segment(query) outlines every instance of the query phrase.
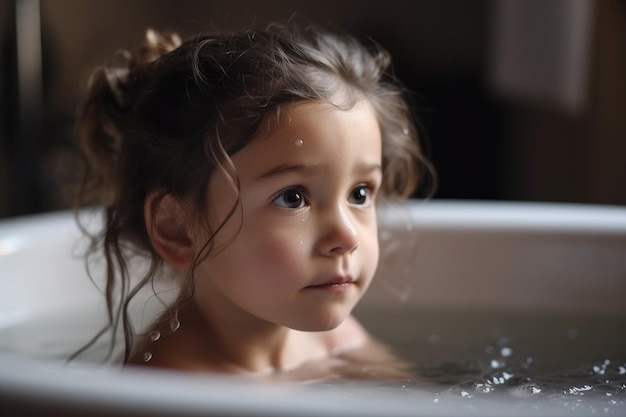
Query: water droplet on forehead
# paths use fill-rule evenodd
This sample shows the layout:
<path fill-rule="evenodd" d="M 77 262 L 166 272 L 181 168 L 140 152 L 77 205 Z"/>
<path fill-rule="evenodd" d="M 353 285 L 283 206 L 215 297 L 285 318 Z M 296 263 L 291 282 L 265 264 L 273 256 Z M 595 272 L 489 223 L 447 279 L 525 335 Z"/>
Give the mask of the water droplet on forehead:
<path fill-rule="evenodd" d="M 161 335 L 160 332 L 155 330 L 150 333 L 150 339 L 151 341 L 155 341 L 159 340 Z"/>
<path fill-rule="evenodd" d="M 298 147 L 303 145 L 303 143 L 304 143 L 302 139 L 297 139 L 295 142 L 295 146 L 299 146 Z"/>
<path fill-rule="evenodd" d="M 151 352 L 146 352 L 143 354 L 143 358 L 142 358 L 144 362 L 149 362 L 152 358 L 153 356 Z"/>

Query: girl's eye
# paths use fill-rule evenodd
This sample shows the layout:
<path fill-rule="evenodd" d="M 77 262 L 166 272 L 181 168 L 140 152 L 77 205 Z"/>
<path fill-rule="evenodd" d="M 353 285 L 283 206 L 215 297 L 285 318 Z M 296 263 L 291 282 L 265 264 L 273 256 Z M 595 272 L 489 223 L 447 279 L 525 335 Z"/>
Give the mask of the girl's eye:
<path fill-rule="evenodd" d="M 349 198 L 349 202 L 352 204 L 362 205 L 366 205 L 370 202 L 370 197 L 369 188 L 366 186 L 360 186 L 351 191 Z"/>
<path fill-rule="evenodd" d="M 281 192 L 272 202 L 274 204 L 280 207 L 288 209 L 298 209 L 304 207 L 305 202 L 304 193 L 300 189 L 296 188 L 291 188 Z"/>

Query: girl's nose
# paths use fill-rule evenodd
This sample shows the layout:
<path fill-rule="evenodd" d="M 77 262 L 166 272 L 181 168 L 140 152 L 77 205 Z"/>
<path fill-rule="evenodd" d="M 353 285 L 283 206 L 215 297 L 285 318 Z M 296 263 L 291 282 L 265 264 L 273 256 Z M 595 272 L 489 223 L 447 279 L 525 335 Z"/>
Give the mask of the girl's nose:
<path fill-rule="evenodd" d="M 325 232 L 320 243 L 320 250 L 324 255 L 331 256 L 342 255 L 354 251 L 358 246 L 358 240 L 357 231 L 354 223 L 346 209 L 339 206 L 324 214 L 323 217 L 326 227 Z"/>

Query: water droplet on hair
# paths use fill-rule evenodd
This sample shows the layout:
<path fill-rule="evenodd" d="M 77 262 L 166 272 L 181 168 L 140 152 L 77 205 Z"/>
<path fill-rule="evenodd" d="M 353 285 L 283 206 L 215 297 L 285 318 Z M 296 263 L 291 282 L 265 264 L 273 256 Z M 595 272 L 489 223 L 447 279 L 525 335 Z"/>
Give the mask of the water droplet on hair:
<path fill-rule="evenodd" d="M 299 146 L 298 147 L 303 145 L 303 143 L 304 143 L 302 139 L 299 139 L 295 141 L 295 146 Z"/>
<path fill-rule="evenodd" d="M 160 339 L 161 335 L 160 332 L 155 330 L 150 333 L 150 340 L 154 342 L 155 342 Z"/>
<path fill-rule="evenodd" d="M 179 329 L 180 326 L 180 322 L 177 317 L 174 317 L 170 323 L 170 328 L 172 332 L 174 332 Z"/>
<path fill-rule="evenodd" d="M 500 353 L 502 357 L 509 357 L 513 354 L 513 350 L 509 347 L 502 347 Z"/>
<path fill-rule="evenodd" d="M 152 358 L 153 356 L 151 352 L 145 352 L 142 358 L 144 362 L 149 362 Z"/>

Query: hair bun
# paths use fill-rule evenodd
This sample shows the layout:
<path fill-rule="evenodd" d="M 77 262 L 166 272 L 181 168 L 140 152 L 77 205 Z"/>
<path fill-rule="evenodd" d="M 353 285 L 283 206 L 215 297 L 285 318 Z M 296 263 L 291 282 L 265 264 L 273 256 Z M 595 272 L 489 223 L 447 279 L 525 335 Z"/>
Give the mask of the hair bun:
<path fill-rule="evenodd" d="M 175 33 L 170 33 L 162 34 L 152 29 L 147 29 L 144 42 L 138 51 L 137 56 L 133 57 L 137 65 L 146 65 L 155 61 L 163 55 L 173 51 L 183 43 L 179 35 Z"/>
<path fill-rule="evenodd" d="M 118 58 L 121 58 L 122 62 L 118 64 L 108 67 L 101 67 L 94 72 L 90 81 L 90 87 L 100 78 L 104 78 L 120 110 L 127 109 L 132 102 L 133 91 L 131 87 L 132 79 L 147 66 L 157 60 L 162 56 L 178 48 L 182 43 L 180 36 L 174 33 L 161 34 L 153 29 L 147 29 L 144 41 L 139 48 L 132 53 L 126 50 L 118 51 Z"/>
<path fill-rule="evenodd" d="M 103 203 L 109 204 L 116 195 L 114 177 L 117 169 L 116 164 L 129 123 L 132 123 L 135 97 L 149 66 L 161 57 L 179 47 L 183 43 L 177 33 L 161 34 L 148 28 L 144 41 L 140 47 L 132 52 L 124 50 L 117 53 L 118 61 L 110 66 L 97 68 L 92 74 L 89 81 L 85 99 L 81 106 L 78 119 L 78 130 L 80 143 L 90 164 L 94 182 L 84 187 L 93 189 Z"/>

